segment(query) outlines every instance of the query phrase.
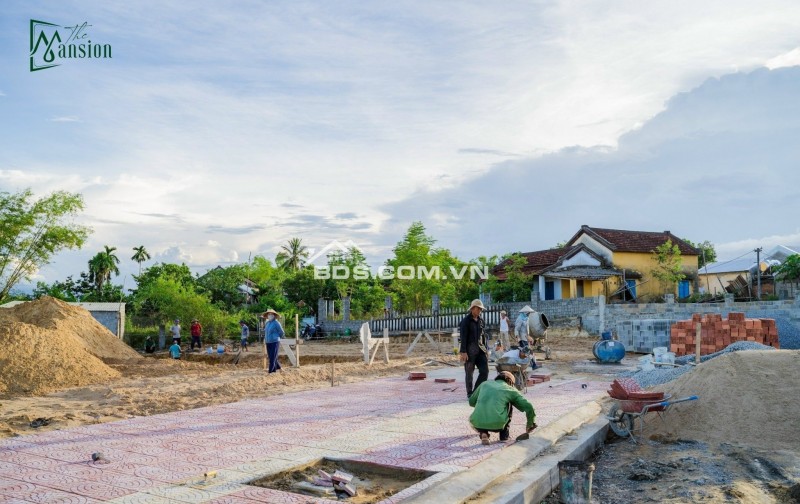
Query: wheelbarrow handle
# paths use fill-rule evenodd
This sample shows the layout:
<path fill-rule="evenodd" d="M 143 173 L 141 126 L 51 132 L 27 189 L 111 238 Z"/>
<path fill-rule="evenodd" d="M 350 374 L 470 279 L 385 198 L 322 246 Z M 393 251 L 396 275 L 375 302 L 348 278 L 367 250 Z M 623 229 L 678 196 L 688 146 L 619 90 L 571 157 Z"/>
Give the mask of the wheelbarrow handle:
<path fill-rule="evenodd" d="M 700 398 L 696 395 L 691 396 L 679 399 L 672 401 L 665 401 L 659 404 L 659 406 L 665 407 L 665 408 L 671 405 L 683 402 L 697 400 Z"/>

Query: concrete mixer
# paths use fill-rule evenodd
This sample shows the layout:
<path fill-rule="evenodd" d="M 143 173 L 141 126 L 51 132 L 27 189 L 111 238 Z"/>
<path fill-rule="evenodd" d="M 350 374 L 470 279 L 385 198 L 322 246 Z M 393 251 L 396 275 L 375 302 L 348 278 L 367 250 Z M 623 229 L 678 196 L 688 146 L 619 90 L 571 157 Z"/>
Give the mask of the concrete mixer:
<path fill-rule="evenodd" d="M 542 313 L 535 311 L 529 314 L 527 324 L 528 336 L 533 339 L 533 346 L 538 351 L 545 351 L 543 344 L 545 343 L 547 335 L 547 330 L 550 324 L 548 318 Z"/>
<path fill-rule="evenodd" d="M 531 307 L 526 305 L 520 312 L 515 327 L 516 336 L 519 340 L 528 339 L 536 351 L 545 352 L 545 358 L 549 360 L 549 347 L 542 347 L 546 340 L 547 330 L 550 325 L 548 318 L 542 313 L 535 311 Z"/>

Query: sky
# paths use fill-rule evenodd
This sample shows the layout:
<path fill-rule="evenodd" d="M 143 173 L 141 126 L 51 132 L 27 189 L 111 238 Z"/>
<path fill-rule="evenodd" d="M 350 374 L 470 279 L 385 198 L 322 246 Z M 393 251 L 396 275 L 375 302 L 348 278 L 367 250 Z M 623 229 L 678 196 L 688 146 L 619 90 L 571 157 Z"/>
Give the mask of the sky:
<path fill-rule="evenodd" d="M 582 226 L 649 231 L 669 231 L 694 241 L 712 241 L 721 259 L 733 259 L 757 247 L 800 244 L 799 144 L 800 122 L 800 4 L 793 1 L 655 1 L 405 2 L 239 1 L 46 2 L 6 0 L 0 6 L 0 191 L 14 192 L 27 188 L 42 196 L 56 189 L 82 193 L 87 206 L 79 220 L 95 230 L 82 250 L 61 252 L 32 279 L 49 283 L 86 270 L 87 260 L 106 245 L 118 247 L 121 273 L 114 283 L 133 284 L 133 247 L 144 245 L 156 262 L 184 262 L 198 272 L 261 255 L 272 259 L 288 238 L 299 237 L 314 252 L 335 240 L 358 244 L 372 265 L 382 264 L 412 222 L 420 219 L 437 242 L 462 258 L 545 249 L 570 238 Z M 112 45 L 112 59 L 65 59 L 59 67 L 30 72 L 30 19 L 68 26 L 85 23 L 91 42 Z"/>

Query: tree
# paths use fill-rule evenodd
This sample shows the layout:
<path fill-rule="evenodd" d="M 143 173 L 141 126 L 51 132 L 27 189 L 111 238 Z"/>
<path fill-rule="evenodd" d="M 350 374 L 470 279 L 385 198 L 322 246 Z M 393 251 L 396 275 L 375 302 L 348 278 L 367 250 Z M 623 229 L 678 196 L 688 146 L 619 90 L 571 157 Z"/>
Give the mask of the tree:
<path fill-rule="evenodd" d="M 219 266 L 210 270 L 203 275 L 197 278 L 195 282 L 198 287 L 200 292 L 207 292 L 210 296 L 212 302 L 225 309 L 231 311 L 235 311 L 242 305 L 245 300 L 244 294 L 238 288 L 245 283 L 248 266 L 245 264 L 235 264 L 224 268 Z"/>
<path fill-rule="evenodd" d="M 133 304 L 137 313 L 154 318 L 160 326 L 164 326 L 168 321 L 177 318 L 186 321 L 196 318 L 200 321 L 204 328 L 204 337 L 209 343 L 225 337 L 231 332 L 235 331 L 236 317 L 227 314 L 212 304 L 208 296 L 196 292 L 193 286 L 184 284 L 173 278 L 165 276 L 155 278 L 144 286 L 139 288 L 133 297 Z"/>
<path fill-rule="evenodd" d="M 717 255 L 713 243 L 707 240 L 697 244 L 687 239 L 683 239 L 686 243 L 699 250 L 698 267 L 701 268 L 716 261 Z"/>
<path fill-rule="evenodd" d="M 520 253 L 514 253 L 504 259 L 503 266 L 506 278 L 502 281 L 492 274 L 485 284 L 485 288 L 491 295 L 493 300 L 500 302 L 512 302 L 530 299 L 533 281 L 533 275 L 523 273 L 523 268 L 527 264 L 527 260 Z"/>
<path fill-rule="evenodd" d="M 666 242 L 656 248 L 653 252 L 652 259 L 656 263 L 656 267 L 651 270 L 652 275 L 660 282 L 664 291 L 668 291 L 671 286 L 673 294 L 675 284 L 687 277 L 682 272 L 681 252 L 677 244 L 673 244 L 671 240 L 667 240 Z"/>
<path fill-rule="evenodd" d="M 65 249 L 80 249 L 91 232 L 90 228 L 70 222 L 85 208 L 82 195 L 59 191 L 32 202 L 33 196 L 30 188 L 15 194 L 0 191 L 0 303 L 4 300 L 15 285 L 22 280 L 26 280 L 41 267 L 49 263 L 51 258 L 58 252 Z"/>
<path fill-rule="evenodd" d="M 96 254 L 93 258 L 88 261 L 90 278 L 95 284 L 98 295 L 103 291 L 103 286 L 106 282 L 110 281 L 112 273 L 118 276 L 120 271 L 117 265 L 121 262 L 114 252 L 116 248 L 105 245 L 104 250 Z"/>
<path fill-rule="evenodd" d="M 139 267 L 139 275 L 141 275 L 141 271 L 142 263 L 150 259 L 152 255 L 150 255 L 143 245 L 137 247 L 133 247 L 135 254 L 130 258 L 134 261 L 138 263 Z"/>
<path fill-rule="evenodd" d="M 800 281 L 800 254 L 794 254 L 786 258 L 786 259 L 782 264 L 774 269 L 774 272 L 778 280 L 786 282 L 795 282 Z"/>
<path fill-rule="evenodd" d="M 302 239 L 298 238 L 292 238 L 286 244 L 281 246 L 282 251 L 278 253 L 276 257 L 276 263 L 285 269 L 298 270 L 304 266 L 305 259 L 307 259 L 309 255 L 307 248 L 302 243 Z"/>

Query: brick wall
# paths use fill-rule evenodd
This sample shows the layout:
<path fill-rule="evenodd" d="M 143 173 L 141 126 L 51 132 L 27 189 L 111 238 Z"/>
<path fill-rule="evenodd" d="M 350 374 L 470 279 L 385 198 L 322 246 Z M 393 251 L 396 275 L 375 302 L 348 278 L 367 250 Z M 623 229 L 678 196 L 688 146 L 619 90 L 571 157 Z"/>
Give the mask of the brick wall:
<path fill-rule="evenodd" d="M 124 331 L 124 324 L 119 323 L 120 312 L 98 311 L 90 311 L 90 314 L 101 324 L 108 329 L 115 335 L 120 338 L 122 338 L 124 334 L 118 334 L 119 331 Z"/>

